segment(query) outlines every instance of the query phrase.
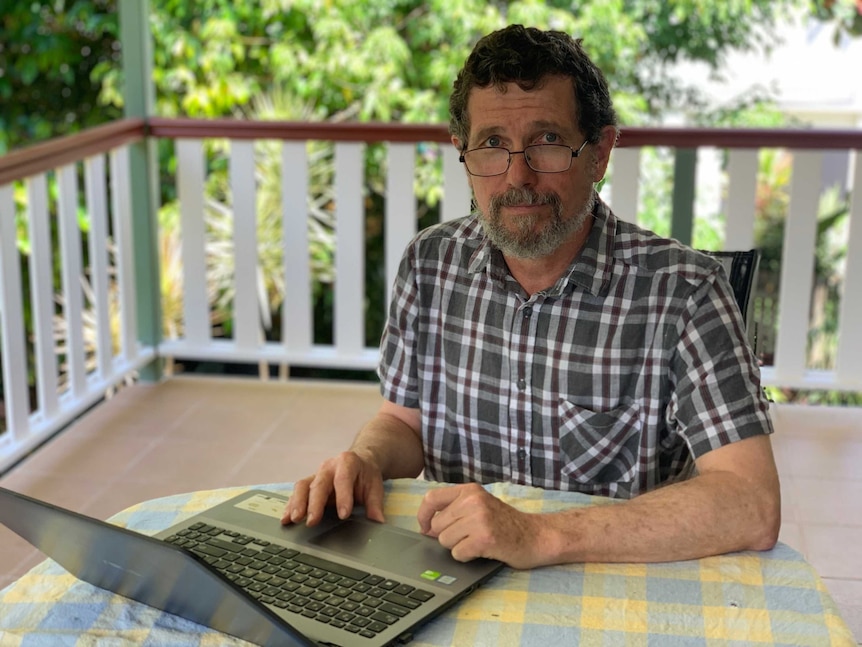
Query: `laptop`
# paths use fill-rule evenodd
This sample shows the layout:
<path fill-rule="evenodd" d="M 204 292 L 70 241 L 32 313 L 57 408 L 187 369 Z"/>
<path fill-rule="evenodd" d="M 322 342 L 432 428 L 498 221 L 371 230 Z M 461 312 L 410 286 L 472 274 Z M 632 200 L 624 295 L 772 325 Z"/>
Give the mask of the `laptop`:
<path fill-rule="evenodd" d="M 96 586 L 262 646 L 306 646 L 310 645 L 375 647 L 409 642 L 416 628 L 459 601 L 504 566 L 498 561 L 480 559 L 460 564 L 435 540 L 418 533 L 366 520 L 360 508 L 349 519 L 341 520 L 330 510 L 318 526 L 281 525 L 280 520 L 288 496 L 257 489 L 250 490 L 176 524 L 152 537 L 116 526 L 0 487 L 0 521 L 77 577 Z"/>

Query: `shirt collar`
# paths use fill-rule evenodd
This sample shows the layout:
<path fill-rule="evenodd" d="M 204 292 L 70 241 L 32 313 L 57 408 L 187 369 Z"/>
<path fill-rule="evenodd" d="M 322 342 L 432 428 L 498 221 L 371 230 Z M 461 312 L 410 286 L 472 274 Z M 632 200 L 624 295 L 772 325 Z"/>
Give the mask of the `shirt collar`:
<path fill-rule="evenodd" d="M 607 205 L 597 195 L 593 213 L 593 224 L 588 239 L 568 270 L 554 286 L 561 293 L 569 283 L 577 286 L 594 296 L 605 296 L 609 290 L 613 269 L 615 240 L 617 225 L 616 217 Z"/>
<path fill-rule="evenodd" d="M 611 280 L 613 264 L 613 253 L 617 224 L 616 217 L 607 205 L 596 194 L 596 202 L 592 213 L 593 223 L 586 243 L 559 280 L 550 288 L 543 292 L 549 296 L 558 296 L 564 293 L 569 285 L 578 287 L 595 296 L 601 296 L 607 293 Z M 469 273 L 476 273 L 486 270 L 491 279 L 502 284 L 511 279 L 501 252 L 481 233 L 481 241 L 470 258 L 468 269 Z"/>

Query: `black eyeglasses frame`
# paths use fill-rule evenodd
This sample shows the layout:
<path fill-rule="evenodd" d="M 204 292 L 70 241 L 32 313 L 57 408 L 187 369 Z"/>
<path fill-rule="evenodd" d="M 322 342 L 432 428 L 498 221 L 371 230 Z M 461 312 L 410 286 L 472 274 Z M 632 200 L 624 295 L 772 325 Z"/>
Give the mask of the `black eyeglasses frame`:
<path fill-rule="evenodd" d="M 466 162 L 465 156 L 473 151 L 482 150 L 488 150 L 488 147 L 483 147 L 462 151 L 459 157 L 459 162 L 465 165 L 465 168 L 469 174 L 475 177 L 493 177 L 504 174 L 510 169 L 513 155 L 520 154 L 524 154 L 526 162 L 529 168 L 538 173 L 559 173 L 568 171 L 571 167 L 571 159 L 578 158 L 589 141 L 586 139 L 578 149 L 562 144 L 533 144 L 520 151 L 514 151 L 501 147 L 493 147 L 493 150 L 499 150 L 506 151 L 508 155 L 507 165 L 505 169 L 497 173 L 491 174 L 478 174 L 471 171 Z M 534 168 L 530 163 L 527 153 L 532 148 L 549 147 L 568 148 L 571 152 L 571 158 L 568 166 L 564 169 L 557 171 L 547 171 Z"/>

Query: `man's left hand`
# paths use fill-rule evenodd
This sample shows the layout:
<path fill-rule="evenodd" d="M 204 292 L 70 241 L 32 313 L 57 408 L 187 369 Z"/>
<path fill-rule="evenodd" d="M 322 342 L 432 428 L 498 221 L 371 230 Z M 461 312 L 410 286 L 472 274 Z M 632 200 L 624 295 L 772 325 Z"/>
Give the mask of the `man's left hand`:
<path fill-rule="evenodd" d="M 539 547 L 539 528 L 537 516 L 521 512 L 490 494 L 478 484 L 471 483 L 430 490 L 425 496 L 417 514 L 421 530 L 426 535 L 437 538 L 441 545 L 449 549 L 456 560 L 464 562 L 480 557 L 496 559 L 518 569 L 530 568 L 540 564 Z"/>

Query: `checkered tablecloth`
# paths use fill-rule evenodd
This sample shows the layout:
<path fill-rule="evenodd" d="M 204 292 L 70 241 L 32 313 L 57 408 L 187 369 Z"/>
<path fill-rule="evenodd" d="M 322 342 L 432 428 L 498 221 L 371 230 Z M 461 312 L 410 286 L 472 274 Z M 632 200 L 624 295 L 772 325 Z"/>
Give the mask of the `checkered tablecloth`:
<path fill-rule="evenodd" d="M 562 645 L 690 646 L 771 645 L 856 645 L 855 641 L 818 575 L 796 551 L 780 543 L 773 551 L 739 553 L 705 559 L 664 564 L 578 564 L 519 571 L 506 568 L 461 603 L 417 631 L 413 646 L 535 645 L 543 647 Z M 218 646 L 249 644 L 185 620 L 95 588 L 72 577 L 53 561 L 46 560 L 0 593 L 0 647 L 183 645 Z M 184 494 L 145 502 L 116 515 L 111 521 L 151 535 L 192 514 L 234 496 L 247 488 L 232 488 Z M 494 494 L 526 512 L 555 511 L 576 506 L 614 504 L 607 499 L 497 483 L 487 488 Z M 417 530 L 415 514 L 424 493 L 433 485 L 416 479 L 387 482 L 385 508 L 389 523 Z M 290 484 L 269 484 L 259 487 L 287 494 Z"/>

